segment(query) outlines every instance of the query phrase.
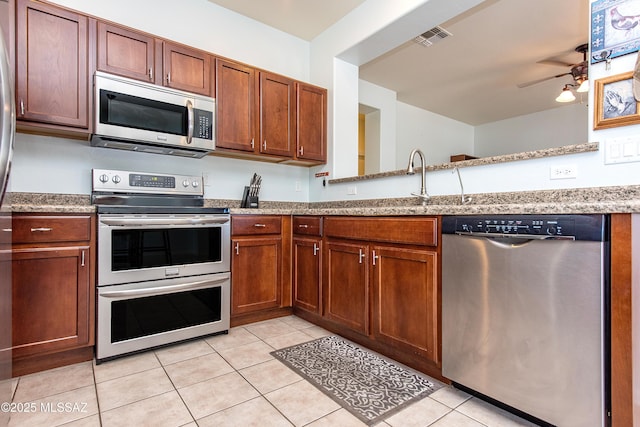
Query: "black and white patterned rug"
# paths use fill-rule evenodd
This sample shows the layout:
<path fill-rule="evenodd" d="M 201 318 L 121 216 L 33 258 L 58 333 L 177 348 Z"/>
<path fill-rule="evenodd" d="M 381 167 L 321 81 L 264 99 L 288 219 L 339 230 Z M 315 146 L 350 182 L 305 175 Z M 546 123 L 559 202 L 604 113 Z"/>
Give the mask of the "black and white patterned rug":
<path fill-rule="evenodd" d="M 397 412 L 408 404 L 427 396 L 443 385 L 428 379 L 424 376 L 336 336 L 330 336 L 271 352 L 273 356 L 302 376 L 369 426 Z"/>

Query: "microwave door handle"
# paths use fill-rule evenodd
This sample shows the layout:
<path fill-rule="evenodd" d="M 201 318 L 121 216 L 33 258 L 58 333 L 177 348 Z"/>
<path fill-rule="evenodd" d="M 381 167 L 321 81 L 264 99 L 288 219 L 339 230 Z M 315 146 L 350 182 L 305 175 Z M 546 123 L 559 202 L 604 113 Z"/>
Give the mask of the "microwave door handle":
<path fill-rule="evenodd" d="M 160 225 L 166 226 L 181 225 L 192 225 L 215 224 L 224 224 L 229 222 L 229 218 L 102 218 L 99 222 L 105 225 L 116 226 L 137 226 Z"/>
<path fill-rule="evenodd" d="M 192 143 L 194 127 L 194 116 L 193 105 L 191 101 L 192 100 L 187 100 L 186 107 L 187 107 L 188 117 L 188 125 L 187 144 L 191 144 Z"/>
<path fill-rule="evenodd" d="M 150 296 L 169 293 L 173 293 L 182 291 L 193 290 L 205 287 L 205 285 L 209 285 L 223 282 L 230 279 L 230 274 L 225 274 L 217 278 L 210 280 L 201 281 L 165 286 L 130 290 L 112 291 L 108 291 L 99 293 L 99 296 L 107 298 L 138 297 Z"/>

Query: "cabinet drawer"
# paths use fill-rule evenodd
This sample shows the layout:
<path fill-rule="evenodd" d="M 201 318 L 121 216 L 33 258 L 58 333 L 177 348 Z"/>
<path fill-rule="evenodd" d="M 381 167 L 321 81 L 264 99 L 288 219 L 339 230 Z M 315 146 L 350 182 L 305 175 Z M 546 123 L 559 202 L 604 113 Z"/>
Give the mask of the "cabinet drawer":
<path fill-rule="evenodd" d="M 253 215 L 245 216 L 239 215 L 232 217 L 232 235 L 252 235 L 275 234 L 281 234 L 281 216 L 269 216 Z"/>
<path fill-rule="evenodd" d="M 12 219 L 12 239 L 13 243 L 33 243 L 83 241 L 89 241 L 91 236 L 91 222 L 89 216 L 26 216 L 14 215 Z"/>
<path fill-rule="evenodd" d="M 379 217 L 373 218 L 343 217 L 325 217 L 324 232 L 326 236 L 349 239 L 431 246 L 437 246 L 437 218 L 409 217 Z"/>
<path fill-rule="evenodd" d="M 317 236 L 321 237 L 323 233 L 322 226 L 322 217 L 308 216 L 293 216 L 293 233 L 296 234 Z"/>

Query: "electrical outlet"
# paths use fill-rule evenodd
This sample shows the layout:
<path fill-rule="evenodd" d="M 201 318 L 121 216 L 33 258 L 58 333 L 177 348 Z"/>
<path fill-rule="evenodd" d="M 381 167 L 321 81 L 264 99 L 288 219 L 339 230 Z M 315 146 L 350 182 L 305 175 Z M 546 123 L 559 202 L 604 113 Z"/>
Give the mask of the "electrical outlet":
<path fill-rule="evenodd" d="M 210 186 L 209 174 L 207 173 L 203 173 L 203 185 L 206 186 Z"/>
<path fill-rule="evenodd" d="M 349 186 L 347 189 L 347 194 L 350 195 L 356 195 L 357 193 L 357 187 L 355 186 Z"/>
<path fill-rule="evenodd" d="M 568 179 L 577 178 L 577 166 L 573 164 L 569 165 L 553 166 L 550 169 L 550 179 Z"/>
<path fill-rule="evenodd" d="M 295 181 L 295 190 L 296 192 L 300 192 L 302 191 L 301 182 L 299 181 Z"/>

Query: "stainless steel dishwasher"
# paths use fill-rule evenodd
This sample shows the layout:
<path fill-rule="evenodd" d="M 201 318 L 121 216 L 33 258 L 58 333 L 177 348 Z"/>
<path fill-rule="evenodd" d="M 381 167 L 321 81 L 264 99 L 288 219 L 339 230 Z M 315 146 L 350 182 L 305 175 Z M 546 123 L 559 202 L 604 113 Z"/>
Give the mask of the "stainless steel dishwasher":
<path fill-rule="evenodd" d="M 602 215 L 494 215 L 444 217 L 442 223 L 442 373 L 456 386 L 473 393 L 478 393 L 545 423 L 565 427 L 609 426 L 608 337 L 609 324 L 608 293 L 608 244 L 607 217 Z"/>

